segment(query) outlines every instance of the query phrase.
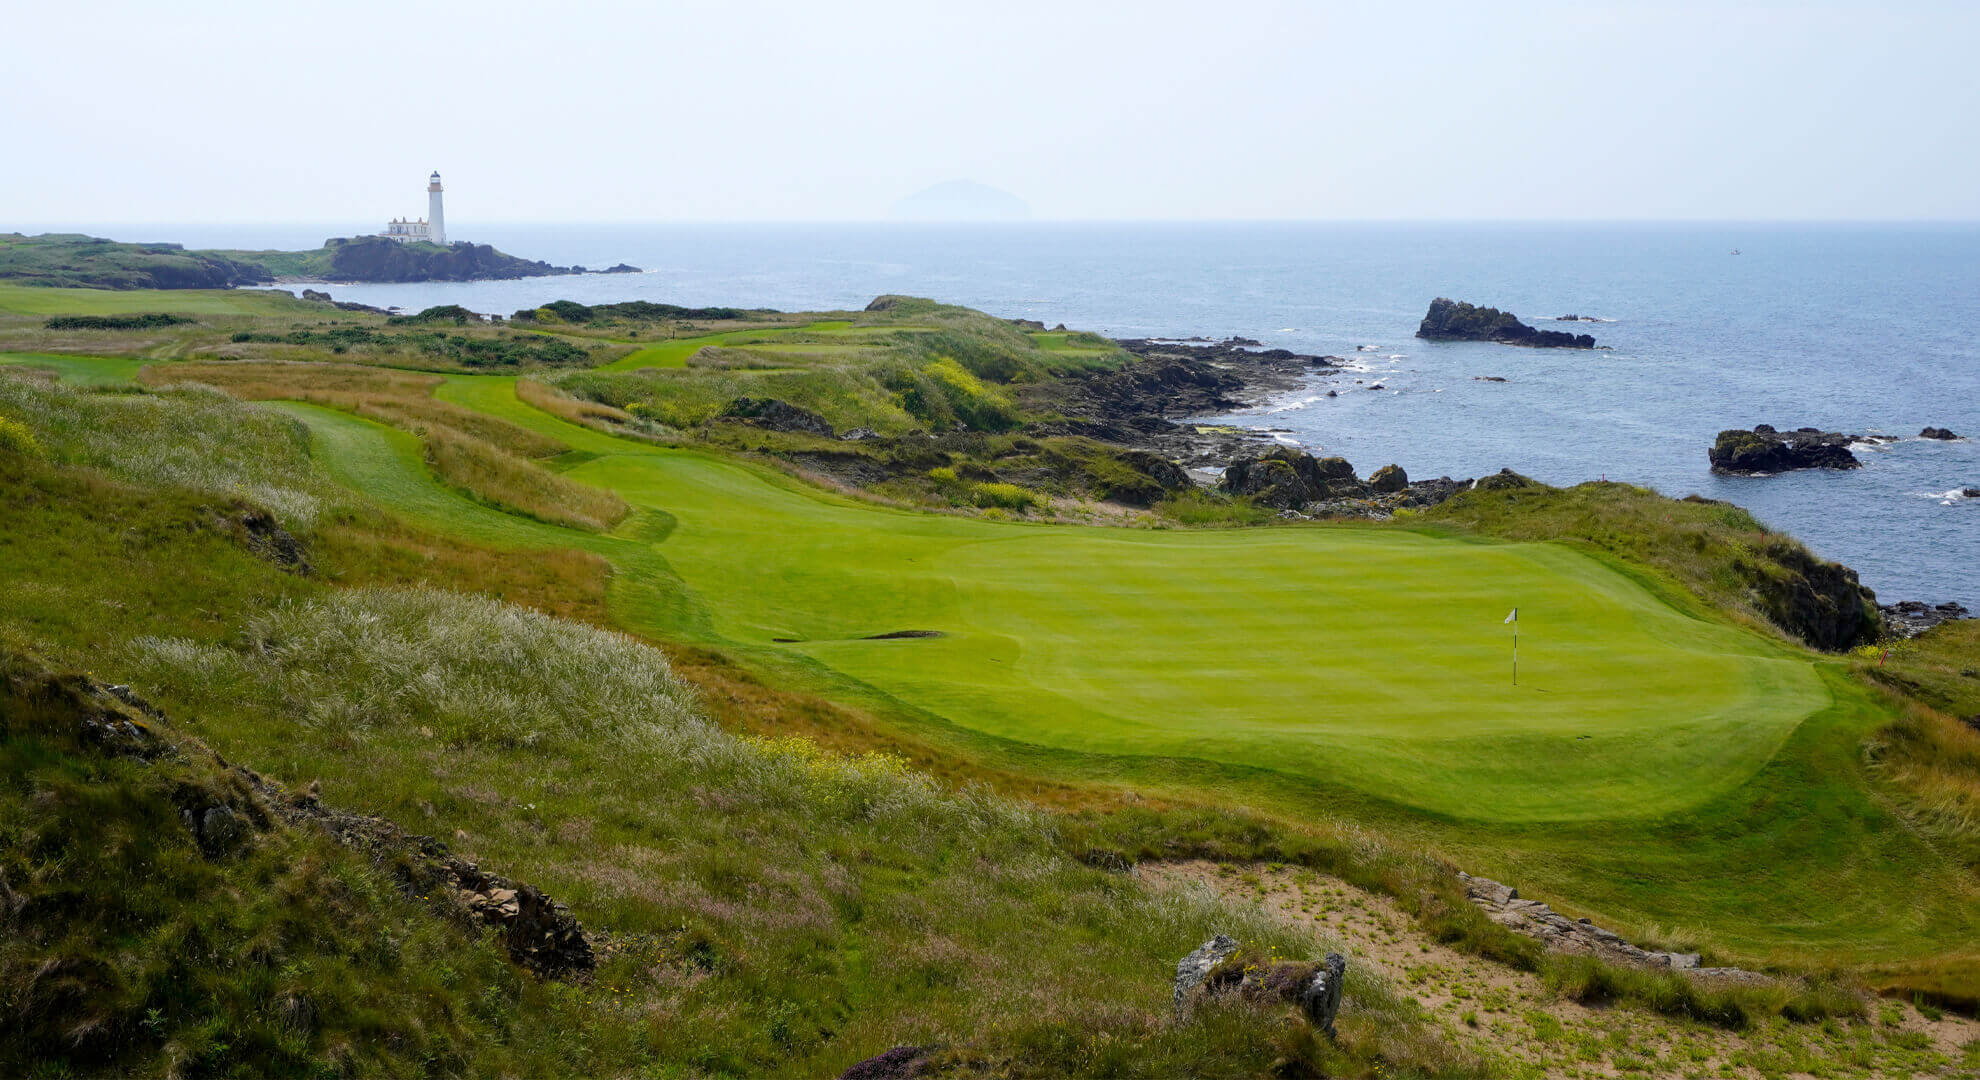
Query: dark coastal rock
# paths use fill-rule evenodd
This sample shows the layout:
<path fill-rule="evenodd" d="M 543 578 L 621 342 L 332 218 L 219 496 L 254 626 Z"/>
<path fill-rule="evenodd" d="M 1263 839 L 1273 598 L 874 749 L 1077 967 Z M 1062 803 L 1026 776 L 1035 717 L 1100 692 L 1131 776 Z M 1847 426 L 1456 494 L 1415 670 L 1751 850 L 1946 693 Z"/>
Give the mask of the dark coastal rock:
<path fill-rule="evenodd" d="M 805 433 L 827 438 L 835 437 L 830 424 L 818 414 L 776 399 L 757 399 L 742 397 L 734 400 L 724 409 L 723 417 L 742 420 L 770 430 Z"/>
<path fill-rule="evenodd" d="M 1961 490 L 1962 497 L 1968 499 L 1980 499 L 1980 488 L 1968 487 Z"/>
<path fill-rule="evenodd" d="M 1862 441 L 1863 437 L 1808 428 L 1783 433 L 1763 423 L 1750 431 L 1731 429 L 1720 432 L 1708 454 L 1713 472 L 1725 473 L 1770 474 L 1809 468 L 1852 469 L 1862 464 L 1848 448 L 1852 442 Z"/>
<path fill-rule="evenodd" d="M 303 544 L 293 535 L 283 528 L 270 513 L 258 509 L 251 509 L 241 514 L 237 521 L 247 546 L 258 555 L 289 571 L 306 575 L 312 572 Z"/>
<path fill-rule="evenodd" d="M 1597 345 L 1591 335 L 1539 330 L 1523 323 L 1511 313 L 1439 297 L 1433 300 L 1415 335 L 1419 338 L 1444 341 L 1478 341 L 1546 348 L 1594 349 Z"/>
<path fill-rule="evenodd" d="M 639 273 L 643 272 L 640 268 L 623 262 L 598 272 L 606 274 L 616 274 Z"/>
<path fill-rule="evenodd" d="M 1898 603 L 1878 606 L 1886 638 L 1907 639 L 1916 636 L 1942 623 L 1970 618 L 1972 613 L 1961 604 L 1954 602 L 1931 605 L 1918 601 L 1906 601 Z"/>
<path fill-rule="evenodd" d="M 1940 427 L 1926 427 L 1920 433 L 1921 438 L 1944 441 L 1958 440 L 1962 437 L 1948 429 Z"/>
<path fill-rule="evenodd" d="M 1861 586 L 1854 569 L 1818 558 L 1796 543 L 1783 540 L 1768 545 L 1764 561 L 1735 560 L 1731 568 L 1745 583 L 1752 603 L 1769 619 L 1810 646 L 1825 651 L 1839 651 L 1880 635 L 1881 623 L 1874 593 Z"/>
<path fill-rule="evenodd" d="M 1226 492 L 1252 498 L 1258 505 L 1278 509 L 1296 509 L 1306 503 L 1321 499 L 1348 497 L 1366 492 L 1365 486 L 1355 479 L 1352 465 L 1338 456 L 1319 459 L 1292 447 L 1278 447 L 1261 455 L 1240 457 L 1227 467 L 1219 486 Z"/>
<path fill-rule="evenodd" d="M 1400 466 L 1392 464 L 1380 468 L 1369 476 L 1368 485 L 1374 492 L 1386 494 L 1400 492 L 1409 486 L 1407 474 Z"/>
<path fill-rule="evenodd" d="M 1141 450 L 1128 450 L 1121 453 L 1121 459 L 1134 469 L 1152 479 L 1164 492 L 1187 490 L 1193 485 L 1186 471 L 1177 463 L 1152 452 Z"/>

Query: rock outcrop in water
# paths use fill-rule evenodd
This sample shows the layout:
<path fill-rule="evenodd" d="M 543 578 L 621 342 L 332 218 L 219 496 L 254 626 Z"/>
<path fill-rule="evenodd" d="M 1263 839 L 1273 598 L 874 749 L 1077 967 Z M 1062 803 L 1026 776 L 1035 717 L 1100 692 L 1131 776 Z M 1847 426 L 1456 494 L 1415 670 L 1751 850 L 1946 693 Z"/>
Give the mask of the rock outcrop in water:
<path fill-rule="evenodd" d="M 1942 427 L 1926 427 L 1919 432 L 1921 438 L 1943 441 L 1953 441 L 1963 438 L 1950 430 Z"/>
<path fill-rule="evenodd" d="M 1415 336 L 1422 339 L 1445 341 L 1480 341 L 1531 347 L 1589 349 L 1597 348 L 1592 335 L 1536 329 L 1523 323 L 1512 313 L 1439 297 L 1433 300 Z"/>
<path fill-rule="evenodd" d="M 1712 470 L 1719 473 L 1770 474 L 1802 469 L 1819 468 L 1843 470 L 1857 468 L 1862 465 L 1849 448 L 1850 444 L 1871 438 L 1807 428 L 1781 433 L 1771 426 L 1762 424 L 1749 431 L 1733 429 L 1720 432 L 1708 454 Z"/>

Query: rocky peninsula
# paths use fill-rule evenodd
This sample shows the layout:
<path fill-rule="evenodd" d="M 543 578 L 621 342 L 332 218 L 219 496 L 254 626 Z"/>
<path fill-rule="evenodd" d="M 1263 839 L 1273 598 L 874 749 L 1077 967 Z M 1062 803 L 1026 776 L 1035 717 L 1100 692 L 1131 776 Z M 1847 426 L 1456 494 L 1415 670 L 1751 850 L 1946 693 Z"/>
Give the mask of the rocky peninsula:
<path fill-rule="evenodd" d="M 328 281 L 378 283 L 503 280 L 588 272 L 584 269 L 515 257 L 485 244 L 458 242 L 444 246 L 421 242 L 401 243 L 377 235 L 328 239 L 320 249 L 296 251 L 192 250 L 175 243 L 126 243 L 78 234 L 0 234 L 0 280 L 24 285 L 118 289 L 223 289 L 272 283 Z M 639 268 L 622 263 L 601 273 L 635 273 Z"/>

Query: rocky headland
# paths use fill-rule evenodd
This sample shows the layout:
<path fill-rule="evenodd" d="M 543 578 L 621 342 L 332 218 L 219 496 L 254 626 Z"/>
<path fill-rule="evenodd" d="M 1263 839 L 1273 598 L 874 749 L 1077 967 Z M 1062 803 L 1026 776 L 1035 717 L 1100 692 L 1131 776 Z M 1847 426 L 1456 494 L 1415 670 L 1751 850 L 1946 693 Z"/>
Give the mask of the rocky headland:
<path fill-rule="evenodd" d="M 1542 348 L 1595 349 L 1597 345 L 1592 335 L 1537 329 L 1522 322 L 1512 313 L 1440 297 L 1433 300 L 1415 335 L 1419 338 L 1438 341 L 1477 341 Z"/>
<path fill-rule="evenodd" d="M 77 234 L 0 234 L 0 280 L 39 286 L 120 289 L 223 289 L 272 283 L 332 281 L 378 283 L 501 280 L 585 272 L 582 267 L 565 267 L 509 255 L 485 244 L 458 242 L 444 246 L 422 243 L 403 244 L 378 236 L 331 238 L 320 249 L 295 251 L 189 250 L 176 243 L 126 243 Z M 639 269 L 622 263 L 601 273 L 633 273 Z"/>

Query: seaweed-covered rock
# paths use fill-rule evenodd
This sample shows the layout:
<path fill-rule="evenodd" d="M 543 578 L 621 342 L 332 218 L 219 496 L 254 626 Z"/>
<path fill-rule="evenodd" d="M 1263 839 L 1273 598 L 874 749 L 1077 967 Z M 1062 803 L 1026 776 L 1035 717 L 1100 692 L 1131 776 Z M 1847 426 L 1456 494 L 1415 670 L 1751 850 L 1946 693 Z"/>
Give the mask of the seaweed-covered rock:
<path fill-rule="evenodd" d="M 1433 300 L 1415 335 L 1419 338 L 1444 341 L 1483 341 L 1532 347 L 1590 349 L 1597 347 L 1592 335 L 1538 329 L 1524 324 L 1512 313 L 1440 297 Z"/>
<path fill-rule="evenodd" d="M 1713 471 L 1727 473 L 1770 474 L 1807 468 L 1852 469 L 1862 464 L 1849 449 L 1849 444 L 1860 440 L 1858 436 L 1806 428 L 1790 432 L 1780 432 L 1768 425 L 1760 425 L 1750 431 L 1734 429 L 1720 431 L 1708 455 Z"/>

